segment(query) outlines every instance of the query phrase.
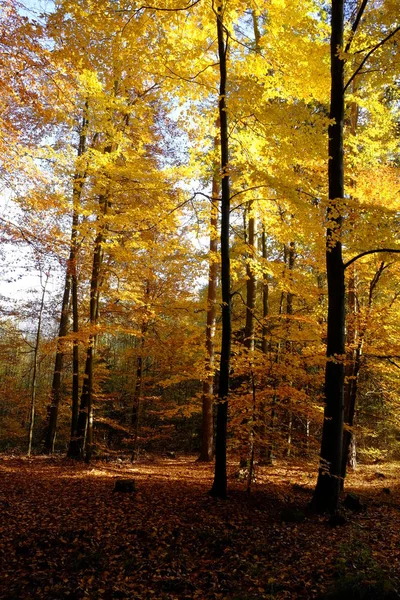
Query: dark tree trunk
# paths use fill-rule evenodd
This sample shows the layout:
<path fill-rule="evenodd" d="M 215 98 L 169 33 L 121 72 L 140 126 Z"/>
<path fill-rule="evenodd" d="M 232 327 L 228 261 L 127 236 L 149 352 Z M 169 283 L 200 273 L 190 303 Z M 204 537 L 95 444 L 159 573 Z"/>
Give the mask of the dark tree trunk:
<path fill-rule="evenodd" d="M 206 377 L 203 383 L 202 406 L 201 447 L 200 455 L 197 461 L 204 462 L 211 462 L 213 458 L 213 406 L 215 353 L 214 342 L 217 308 L 216 304 L 217 298 L 217 280 L 218 266 L 217 262 L 218 242 L 217 234 L 218 222 L 218 207 L 220 190 L 218 173 L 214 173 L 212 184 L 212 192 L 210 226 L 210 247 L 209 272 L 207 302 L 206 343 Z M 220 151 L 220 141 L 218 136 L 216 136 L 215 143 L 215 150 Z M 219 118 L 215 126 L 220 127 Z"/>
<path fill-rule="evenodd" d="M 216 454 L 214 480 L 210 493 L 213 497 L 225 498 L 227 493 L 226 446 L 228 411 L 229 380 L 231 351 L 231 302 L 230 279 L 230 255 L 229 232 L 230 202 L 230 186 L 228 169 L 229 157 L 228 126 L 226 98 L 227 66 L 227 54 L 228 44 L 224 37 L 223 14 L 221 4 L 217 12 L 217 27 L 220 74 L 219 114 L 220 122 L 221 154 L 221 253 L 222 314 L 222 332 L 220 370 L 216 431 Z"/>
<path fill-rule="evenodd" d="M 340 238 L 342 219 L 342 206 L 344 195 L 343 138 L 344 100 L 344 63 L 338 54 L 343 45 L 343 0 L 332 0 L 331 39 L 331 81 L 330 124 L 328 130 L 329 142 L 328 147 L 329 157 L 328 166 L 329 188 L 329 201 L 327 213 L 328 228 L 326 238 L 326 257 L 328 290 L 327 359 L 325 374 L 325 405 L 319 471 L 318 478 L 312 501 L 312 508 L 318 512 L 337 511 L 339 500 L 342 457 L 344 409 L 344 361 L 345 347 L 345 299 L 344 268 Z"/>
<path fill-rule="evenodd" d="M 56 436 L 58 415 L 58 410 L 61 397 L 61 380 L 63 365 L 64 353 L 63 346 L 63 342 L 68 330 L 69 303 L 71 284 L 71 276 L 68 264 L 67 271 L 65 280 L 60 322 L 57 343 L 54 371 L 52 383 L 51 398 L 51 403 L 48 410 L 48 424 L 45 436 L 44 449 L 44 454 L 52 454 L 54 450 L 54 445 Z"/>
<path fill-rule="evenodd" d="M 74 176 L 73 191 L 73 211 L 71 235 L 70 250 L 67 266 L 58 336 L 54 370 L 51 394 L 51 403 L 49 408 L 48 425 L 45 438 L 44 447 L 45 454 L 53 454 L 56 435 L 59 405 L 61 397 L 61 380 L 64 360 L 63 339 L 67 335 L 70 297 L 71 291 L 71 285 L 73 290 L 73 298 L 76 297 L 76 271 L 77 243 L 78 215 L 80 199 L 84 182 L 85 175 L 77 171 Z M 78 159 L 84 154 L 86 146 L 86 131 L 87 123 L 85 115 L 82 121 L 82 127 L 80 135 L 77 155 Z M 75 375 L 74 355 L 73 357 L 73 372 Z M 73 382 L 73 400 L 74 398 L 74 380 Z M 76 344 L 74 339 L 74 349 Z"/>

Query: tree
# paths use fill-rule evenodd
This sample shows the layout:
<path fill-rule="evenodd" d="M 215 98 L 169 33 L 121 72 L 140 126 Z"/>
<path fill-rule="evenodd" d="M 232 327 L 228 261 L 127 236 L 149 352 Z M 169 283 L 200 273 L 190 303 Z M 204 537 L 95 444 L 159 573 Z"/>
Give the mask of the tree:
<path fill-rule="evenodd" d="M 72 291 L 72 299 L 73 331 L 75 335 L 79 332 L 78 318 L 77 261 L 77 239 L 79 220 L 79 206 L 85 177 L 85 173 L 77 170 L 73 179 L 73 208 L 71 234 L 69 257 L 66 267 L 64 290 L 62 301 L 56 352 L 51 394 L 51 400 L 48 417 L 48 425 L 45 438 L 44 447 L 45 453 L 50 454 L 54 452 L 57 427 L 58 411 L 61 398 L 61 379 L 63 367 L 65 338 L 68 332 L 70 295 Z M 73 375 L 72 400 L 71 439 L 75 439 L 77 434 L 76 430 L 78 413 L 79 375 L 79 349 L 77 341 L 74 337 L 73 346 Z M 86 148 L 86 128 L 87 124 L 85 114 L 82 119 L 82 127 L 80 132 L 77 156 L 78 160 L 84 155 Z"/>
<path fill-rule="evenodd" d="M 345 91 L 373 52 L 382 44 L 380 43 L 368 52 L 345 84 L 344 77 L 345 58 L 341 52 L 348 53 L 367 4 L 368 0 L 363 0 L 356 15 L 346 46 L 344 46 L 344 0 L 333 0 L 331 20 L 331 92 L 330 113 L 331 123 L 328 130 L 329 148 L 328 173 L 329 189 L 327 215 L 326 256 L 328 291 L 327 361 L 325 373 L 325 405 L 321 449 L 321 460 L 317 483 L 311 506 L 318 512 L 337 511 L 341 486 L 344 413 L 344 369 L 345 347 L 345 269 L 362 256 L 382 250 L 367 251 L 344 263 L 342 253 L 341 234 L 345 201 L 344 176 L 343 140 L 345 105 Z M 392 31 L 381 43 L 393 36 Z"/>
<path fill-rule="evenodd" d="M 229 379 L 231 354 L 231 298 L 230 275 L 230 229 L 229 225 L 230 217 L 229 151 L 228 120 L 226 96 L 227 90 L 227 73 L 228 39 L 223 20 L 223 6 L 221 1 L 217 6 L 216 17 L 220 78 L 219 111 L 221 155 L 221 276 L 222 292 L 222 334 L 218 398 L 216 430 L 216 446 L 214 479 L 210 494 L 215 497 L 225 498 L 227 493 L 226 446 L 228 411 Z"/>

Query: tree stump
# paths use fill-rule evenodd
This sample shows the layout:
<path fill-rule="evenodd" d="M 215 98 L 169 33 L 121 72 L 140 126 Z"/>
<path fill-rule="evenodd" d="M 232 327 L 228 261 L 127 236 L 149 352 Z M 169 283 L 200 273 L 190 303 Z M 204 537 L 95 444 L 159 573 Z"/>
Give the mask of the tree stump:
<path fill-rule="evenodd" d="M 115 482 L 115 486 L 113 490 L 114 494 L 115 492 L 128 493 L 132 493 L 137 491 L 135 487 L 135 480 L 131 479 L 117 479 Z"/>

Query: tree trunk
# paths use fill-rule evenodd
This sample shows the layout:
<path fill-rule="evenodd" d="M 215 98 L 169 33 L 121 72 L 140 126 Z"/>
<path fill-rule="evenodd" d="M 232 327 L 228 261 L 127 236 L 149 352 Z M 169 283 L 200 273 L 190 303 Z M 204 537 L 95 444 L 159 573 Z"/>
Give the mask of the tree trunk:
<path fill-rule="evenodd" d="M 220 367 L 216 432 L 216 455 L 214 479 L 210 494 L 215 497 L 225 498 L 227 493 L 226 447 L 228 410 L 229 380 L 231 353 L 231 302 L 230 279 L 230 253 L 229 232 L 230 204 L 229 159 L 228 127 L 226 97 L 227 67 L 227 60 L 228 42 L 224 39 L 225 29 L 224 31 L 222 6 L 220 3 L 217 10 L 217 28 L 220 77 L 219 111 L 220 125 L 221 151 L 221 251 L 222 316 L 222 333 Z"/>
<path fill-rule="evenodd" d="M 336 511 L 338 507 L 342 461 L 344 406 L 344 366 L 343 362 L 345 351 L 345 299 L 344 268 L 340 238 L 342 219 L 342 204 L 344 196 L 343 133 L 344 103 L 344 63 L 337 53 L 343 46 L 343 0 L 332 0 L 331 37 L 331 94 L 328 154 L 329 201 L 327 213 L 326 256 L 328 290 L 327 359 L 325 374 L 325 406 L 318 479 L 311 506 L 317 512 Z"/>
<path fill-rule="evenodd" d="M 385 268 L 385 263 L 382 261 L 378 269 L 370 282 L 367 309 L 362 326 L 357 333 L 355 325 L 356 315 L 355 280 L 355 269 L 353 263 L 348 293 L 348 302 L 349 312 L 352 311 L 352 319 L 349 319 L 348 338 L 353 342 L 353 348 L 347 369 L 347 383 L 345 387 L 345 401 L 344 420 L 345 424 L 352 428 L 354 424 L 358 385 L 358 379 L 362 361 L 362 352 L 365 335 L 372 307 L 374 291 L 378 283 Z M 342 490 L 348 466 L 355 468 L 356 458 L 354 432 L 345 428 L 343 439 L 342 472 Z"/>
<path fill-rule="evenodd" d="M 255 260 L 256 250 L 256 219 L 253 213 L 253 202 L 249 202 L 249 213 L 248 226 L 246 217 L 247 209 L 244 213 L 244 236 L 247 247 L 246 278 L 246 305 L 244 337 L 244 345 L 248 352 L 247 358 L 251 366 L 255 345 L 254 334 L 254 316 L 256 297 L 256 279 L 251 261 Z M 244 467 L 250 471 L 250 462 L 254 459 L 255 425 L 256 415 L 255 392 L 255 386 L 254 375 L 250 367 L 250 372 L 249 377 L 253 390 L 253 401 L 249 437 L 249 447 L 240 460 L 240 466 Z M 251 491 L 249 486 L 248 491 Z"/>
<path fill-rule="evenodd" d="M 210 226 L 210 247 L 209 272 L 207 302 L 206 343 L 206 377 L 203 383 L 202 404 L 201 451 L 198 461 L 203 462 L 211 462 L 213 458 L 213 409 L 214 375 L 215 353 L 214 342 L 217 308 L 216 304 L 217 298 L 217 280 L 218 266 L 216 258 L 218 249 L 217 231 L 218 225 L 218 207 L 220 190 L 218 174 L 214 173 L 212 184 L 212 192 Z M 217 135 L 214 143 L 216 152 L 220 149 L 220 142 Z M 217 119 L 216 126 L 220 127 L 219 119 Z"/>
<path fill-rule="evenodd" d="M 245 346 L 250 352 L 254 351 L 254 316 L 256 297 L 256 277 L 251 262 L 255 258 L 256 248 L 256 218 L 253 213 L 254 207 L 253 202 L 249 202 L 248 237 L 247 241 L 248 249 L 248 258 L 246 266 L 246 310 L 245 333 Z"/>
<path fill-rule="evenodd" d="M 105 237 L 105 228 L 104 217 L 106 216 L 108 207 L 108 201 L 105 196 L 101 196 L 99 202 L 102 209 L 100 217 L 101 221 L 95 242 L 90 289 L 90 325 L 92 330 L 89 336 L 86 358 L 85 371 L 80 402 L 76 436 L 71 442 L 68 455 L 72 458 L 86 459 L 86 462 L 90 462 L 93 448 L 92 443 L 93 405 L 92 407 L 93 391 L 93 371 L 94 349 L 96 338 L 94 331 L 98 321 L 98 307 L 100 287 L 100 277 L 103 253 L 103 245 Z"/>
<path fill-rule="evenodd" d="M 344 393 L 344 423 L 350 427 L 354 426 L 353 425 L 355 411 L 356 391 L 356 381 L 354 381 L 357 351 L 357 329 L 356 322 L 357 318 L 356 295 L 356 278 L 355 265 L 351 265 L 351 273 L 347 287 L 347 330 L 346 341 L 349 348 L 347 352 L 347 363 L 345 369 L 345 373 L 346 379 Z M 347 460 L 352 436 L 352 432 L 348 429 L 344 427 L 343 438 L 343 444 L 341 480 L 341 490 L 344 486 L 344 479 L 346 475 L 347 465 Z"/>
<path fill-rule="evenodd" d="M 269 283 L 268 276 L 264 271 L 263 275 L 262 288 L 263 319 L 262 336 L 262 351 L 265 355 L 268 350 L 268 341 L 267 337 L 268 333 L 268 329 L 266 325 L 266 320 L 268 316 L 269 312 Z M 267 258 L 267 254 L 266 237 L 265 229 L 263 226 L 262 235 L 262 256 L 265 262 Z"/>
<path fill-rule="evenodd" d="M 46 288 L 50 273 L 47 271 L 45 282 L 42 286 L 42 293 L 40 306 L 39 310 L 37 331 L 34 349 L 33 372 L 32 377 L 31 394 L 30 415 L 29 422 L 28 443 L 27 456 L 31 455 L 32 448 L 33 432 L 35 418 L 36 400 L 37 377 L 38 359 L 38 355 L 40 342 L 41 332 L 42 317 L 44 306 Z"/>
<path fill-rule="evenodd" d="M 251 490 L 251 486 L 253 481 L 254 476 L 255 460 L 255 445 L 254 441 L 255 433 L 254 422 L 254 418 L 256 411 L 256 388 L 254 374 L 252 371 L 250 375 L 251 377 L 252 394 L 253 404 L 253 425 L 251 433 L 250 446 L 250 452 L 248 474 L 248 478 L 246 492 L 250 494 Z"/>
<path fill-rule="evenodd" d="M 292 328 L 292 322 L 291 317 L 293 314 L 293 299 L 294 295 L 292 291 L 292 272 L 294 268 L 295 260 L 295 242 L 290 242 L 289 247 L 286 251 L 289 283 L 286 298 L 287 331 L 286 350 L 287 354 L 292 352 L 291 330 Z M 286 456 L 290 458 L 292 445 L 293 419 L 292 402 L 290 398 L 289 402 L 288 421 L 288 430 L 287 441 Z"/>
<path fill-rule="evenodd" d="M 51 404 L 49 410 L 49 419 L 44 446 L 44 450 L 46 454 L 52 454 L 54 450 L 54 445 L 56 436 L 59 404 L 61 397 L 61 378 L 62 374 L 64 357 L 63 342 L 68 330 L 68 319 L 71 285 L 73 289 L 73 298 L 76 297 L 76 259 L 77 251 L 76 242 L 78 223 L 79 218 L 78 214 L 80 199 L 84 182 L 85 175 L 78 172 L 74 175 L 73 194 L 73 213 L 69 256 L 67 267 L 58 336 L 51 396 Z M 86 146 L 86 129 L 87 123 L 85 115 L 82 121 L 82 127 L 80 136 L 77 156 L 80 157 L 84 154 Z M 74 356 L 73 357 L 73 379 L 75 376 Z M 73 355 L 76 344 L 76 340 L 74 340 Z M 74 397 L 74 380 L 73 382 L 73 399 Z M 75 321 L 75 311 L 73 311 Z"/>
<path fill-rule="evenodd" d="M 77 267 L 76 263 L 77 253 L 77 239 L 78 213 L 74 212 L 74 232 L 75 232 L 73 245 L 74 251 L 74 258 L 72 264 L 72 273 L 71 277 L 72 281 L 72 303 L 73 325 L 74 340 L 73 341 L 73 351 L 72 364 L 73 370 L 72 393 L 72 405 L 71 428 L 70 448 L 77 436 L 77 432 L 79 411 L 79 344 L 77 335 L 79 331 L 78 293 Z M 70 456 L 70 449 L 68 452 L 68 456 Z"/>
<path fill-rule="evenodd" d="M 132 410 L 131 426 L 133 433 L 133 441 L 131 459 L 132 464 L 138 457 L 138 443 L 140 419 L 141 400 L 143 384 L 143 353 L 145 342 L 145 337 L 147 330 L 147 320 L 143 317 L 141 328 L 141 339 L 139 353 L 137 357 L 135 386 Z M 148 283 L 147 281 L 146 296 L 148 296 L 150 292 Z"/>
<path fill-rule="evenodd" d="M 71 286 L 71 278 L 69 270 L 69 265 L 67 265 L 67 271 L 65 280 L 60 322 L 57 343 L 54 371 L 52 383 L 51 398 L 51 403 L 48 409 L 48 424 L 44 444 L 44 454 L 53 454 L 56 435 L 58 415 L 58 410 L 61 397 L 61 380 L 63 365 L 64 354 L 63 347 L 63 339 L 66 335 L 68 330 L 69 299 Z"/>
<path fill-rule="evenodd" d="M 262 314 L 263 318 L 261 348 L 263 353 L 267 355 L 268 349 L 268 330 L 266 324 L 266 320 L 269 313 L 269 289 L 268 276 L 264 271 L 262 282 L 262 306 L 263 310 Z M 265 464 L 271 461 L 272 449 L 270 453 L 271 443 L 269 446 L 267 452 L 266 443 L 266 435 L 267 431 L 266 420 L 267 419 L 265 401 L 262 401 L 260 408 L 260 419 L 261 423 L 260 428 L 260 441 L 261 439 L 259 459 L 260 464 Z M 261 239 L 262 257 L 266 262 L 267 256 L 267 250 L 265 229 L 263 225 Z M 274 416 L 273 412 L 274 408 L 272 405 L 271 412 L 271 421 L 273 424 Z"/>

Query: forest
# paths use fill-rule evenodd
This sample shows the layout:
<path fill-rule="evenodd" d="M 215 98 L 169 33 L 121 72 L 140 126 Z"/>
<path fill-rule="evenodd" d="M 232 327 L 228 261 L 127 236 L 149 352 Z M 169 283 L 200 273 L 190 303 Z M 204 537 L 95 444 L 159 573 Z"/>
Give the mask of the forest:
<path fill-rule="evenodd" d="M 398 464 L 400 460 L 400 57 L 399 0 L 155 0 L 148 4 L 135 0 L 0 0 L 0 472 L 0 506 L 5 519 L 0 547 L 0 598 L 143 598 L 249 600 L 268 598 L 400 598 L 400 581 Z"/>

